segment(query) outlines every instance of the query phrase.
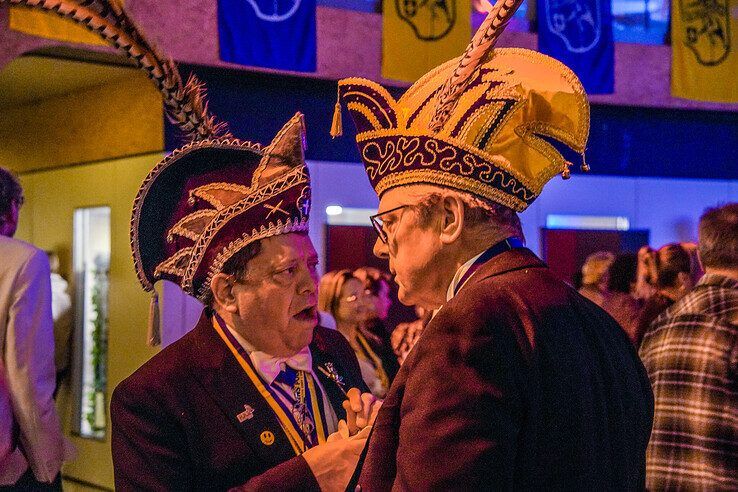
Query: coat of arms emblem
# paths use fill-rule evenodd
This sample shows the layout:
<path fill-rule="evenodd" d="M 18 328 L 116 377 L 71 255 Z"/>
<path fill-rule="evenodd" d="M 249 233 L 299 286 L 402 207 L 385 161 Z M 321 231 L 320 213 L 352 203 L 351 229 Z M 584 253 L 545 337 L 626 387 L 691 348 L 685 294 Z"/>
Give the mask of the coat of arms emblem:
<path fill-rule="evenodd" d="M 546 21 L 549 30 L 561 38 L 570 52 L 577 53 L 584 53 L 596 46 L 599 41 L 602 30 L 602 23 L 600 9 L 600 0 L 546 0 Z"/>
<path fill-rule="evenodd" d="M 410 25 L 414 33 L 417 38 L 426 41 L 433 41 L 438 40 L 446 36 L 452 29 L 456 21 L 456 0 L 395 0 L 396 11 L 399 17 Z"/>
<path fill-rule="evenodd" d="M 698 62 L 703 65 L 712 66 L 722 63 L 729 55 L 731 46 L 730 19 L 728 4 L 726 0 L 679 0 L 679 12 L 684 26 L 683 41 L 694 54 Z"/>

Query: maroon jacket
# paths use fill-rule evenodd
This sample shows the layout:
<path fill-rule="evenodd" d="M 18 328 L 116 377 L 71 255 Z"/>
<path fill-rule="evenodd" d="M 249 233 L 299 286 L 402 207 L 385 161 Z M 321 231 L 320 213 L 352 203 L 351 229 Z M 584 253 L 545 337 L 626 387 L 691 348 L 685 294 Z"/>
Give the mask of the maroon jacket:
<path fill-rule="evenodd" d="M 111 400 L 112 446 L 116 490 L 223 490 L 247 482 L 247 489 L 284 490 L 318 490 L 318 485 L 304 458 L 296 456 L 275 415 L 250 381 L 213 327 L 209 318 L 203 315 L 195 328 L 181 339 L 161 351 L 115 389 Z M 336 384 L 325 377 L 316 367 L 332 361 L 338 374 L 343 376 L 347 387 L 354 386 L 366 391 L 353 350 L 338 332 L 318 326 L 311 347 L 315 371 L 339 419 L 346 417 L 341 404 L 344 398 Z M 253 407 L 253 417 L 240 423 L 236 415 L 244 411 L 244 404 Z M 263 444 L 260 435 L 265 431 L 270 431 L 276 436 L 272 445 Z"/>
<path fill-rule="evenodd" d="M 501 253 L 484 264 L 431 321 L 399 372 L 378 415 L 363 463 L 355 475 L 363 491 L 406 490 L 444 490 L 531 489 L 632 490 L 644 488 L 645 454 L 652 422 L 653 398 L 645 371 L 625 333 L 609 315 L 553 276 L 545 264 L 526 248 Z"/>

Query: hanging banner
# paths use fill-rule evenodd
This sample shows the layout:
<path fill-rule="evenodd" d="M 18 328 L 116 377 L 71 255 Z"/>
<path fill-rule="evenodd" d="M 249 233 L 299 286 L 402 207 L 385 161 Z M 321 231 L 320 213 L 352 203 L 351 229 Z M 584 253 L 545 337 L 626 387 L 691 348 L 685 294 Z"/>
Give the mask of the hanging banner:
<path fill-rule="evenodd" d="M 538 50 L 561 61 L 576 73 L 588 94 L 606 94 L 614 92 L 614 45 L 612 29 L 611 0 L 537 0 L 538 20 Z"/>
<path fill-rule="evenodd" d="M 100 36 L 89 31 L 84 27 L 55 13 L 15 6 L 9 8 L 9 29 L 38 37 L 72 43 L 82 43 L 94 45 L 108 45 Z M 119 0 L 118 4 L 124 4 L 123 0 Z"/>
<path fill-rule="evenodd" d="M 225 61 L 246 65 L 294 71 L 309 72 L 316 72 L 316 0 L 218 0 L 218 15 L 220 50 L 220 58 Z"/>
<path fill-rule="evenodd" d="M 672 53 L 671 91 L 673 96 L 688 99 L 719 102 L 738 103 L 738 54 L 735 49 L 738 44 L 738 0 L 672 0 L 672 24 L 671 29 Z"/>
<path fill-rule="evenodd" d="M 461 54 L 471 39 L 471 1 L 465 0 L 383 0 L 382 65 L 382 77 L 409 82 L 413 82 L 435 67 Z"/>

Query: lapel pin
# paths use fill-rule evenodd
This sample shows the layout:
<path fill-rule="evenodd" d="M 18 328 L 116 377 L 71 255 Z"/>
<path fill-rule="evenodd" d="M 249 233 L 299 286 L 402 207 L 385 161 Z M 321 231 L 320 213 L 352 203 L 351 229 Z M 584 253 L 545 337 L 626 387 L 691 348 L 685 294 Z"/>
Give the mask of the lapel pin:
<path fill-rule="evenodd" d="M 332 362 L 327 362 L 323 365 L 326 367 L 318 366 L 318 369 L 331 380 L 334 381 L 343 394 L 348 397 L 345 388 L 345 384 L 342 376 L 338 374 Z"/>
<path fill-rule="evenodd" d="M 253 418 L 254 414 L 254 410 L 251 406 L 247 405 L 244 405 L 244 410 L 238 414 L 237 413 L 237 418 L 239 422 L 240 423 L 244 423 L 243 422 L 252 418 Z"/>
<path fill-rule="evenodd" d="M 272 445 L 274 442 L 275 438 L 274 434 L 270 431 L 268 430 L 264 430 L 260 435 L 261 442 L 265 445 L 268 446 Z"/>

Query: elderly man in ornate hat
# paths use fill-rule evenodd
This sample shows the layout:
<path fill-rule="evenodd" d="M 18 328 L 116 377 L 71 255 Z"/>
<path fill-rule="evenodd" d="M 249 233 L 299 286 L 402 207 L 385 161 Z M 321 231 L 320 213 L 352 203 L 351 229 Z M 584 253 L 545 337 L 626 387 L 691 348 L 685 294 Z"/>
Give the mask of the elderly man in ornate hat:
<path fill-rule="evenodd" d="M 170 117 L 193 140 L 158 163 L 145 179 L 134 202 L 131 226 L 131 243 L 136 273 L 145 290 L 153 292 L 149 341 L 158 343 L 158 312 L 154 283 L 169 279 L 207 306 L 193 331 L 160 352 L 115 388 L 111 401 L 112 451 L 116 490 L 223 490 L 239 486 L 246 489 L 289 490 L 344 489 L 366 440 L 371 413 L 361 414 L 361 408 L 374 408 L 352 349 L 338 332 L 317 326 L 317 255 L 307 234 L 310 203 L 310 181 L 304 158 L 305 131 L 302 114 L 296 114 L 266 147 L 234 138 L 208 113 L 199 82 L 193 79 L 184 85 L 176 66 L 158 52 L 117 4 L 103 0 L 80 3 L 69 0 L 16 2 L 67 16 L 101 35 L 143 69 L 161 91 Z"/>
<path fill-rule="evenodd" d="M 378 84 L 360 78 L 339 81 L 339 97 L 350 111 L 357 129 L 357 142 L 368 176 L 380 200 L 378 214 L 372 218 L 379 235 L 374 254 L 388 258 L 403 303 L 440 307 L 406 360 L 385 399 L 354 481 L 364 490 L 544 489 L 629 490 L 643 488 L 645 455 L 652 421 L 652 395 L 644 369 L 626 336 L 613 319 L 560 280 L 524 244 L 518 215 L 538 196 L 546 182 L 559 173 L 569 176 L 568 164 L 554 145 L 564 144 L 583 155 L 588 135 L 589 107 L 583 88 L 574 73 L 556 60 L 527 49 L 491 49 L 502 28 L 519 4 L 519 0 L 500 0 L 495 6 L 463 55 L 427 73 L 397 101 Z"/>

